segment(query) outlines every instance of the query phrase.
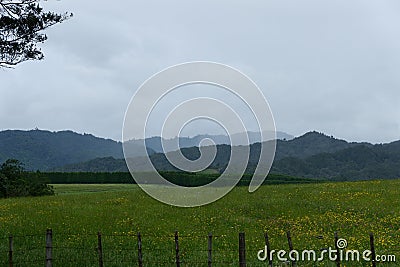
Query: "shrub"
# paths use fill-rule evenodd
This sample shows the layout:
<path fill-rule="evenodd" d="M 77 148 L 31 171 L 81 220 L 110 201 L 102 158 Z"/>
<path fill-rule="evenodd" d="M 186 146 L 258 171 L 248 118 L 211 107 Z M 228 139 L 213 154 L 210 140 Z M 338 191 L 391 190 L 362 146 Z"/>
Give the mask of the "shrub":
<path fill-rule="evenodd" d="M 9 197 L 28 196 L 54 195 L 53 187 L 47 184 L 46 179 L 40 172 L 33 173 L 28 175 L 25 171 L 21 162 L 15 159 L 9 159 L 0 166 L 0 197 L 5 198 Z"/>

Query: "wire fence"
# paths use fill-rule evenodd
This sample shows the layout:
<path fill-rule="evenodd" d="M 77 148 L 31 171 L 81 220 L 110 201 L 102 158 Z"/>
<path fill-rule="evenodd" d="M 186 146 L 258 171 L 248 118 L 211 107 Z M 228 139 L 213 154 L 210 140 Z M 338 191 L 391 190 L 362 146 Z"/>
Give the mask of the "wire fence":
<path fill-rule="evenodd" d="M 320 261 L 299 259 L 296 254 L 290 255 L 299 244 L 295 244 L 292 240 L 291 233 L 287 231 L 285 240 L 286 246 L 279 249 L 288 252 L 284 257 L 278 258 L 279 250 L 271 250 L 274 246 L 267 233 L 256 240 L 251 237 L 246 239 L 245 233 L 240 233 L 232 236 L 207 234 L 203 235 L 181 235 L 177 232 L 167 235 L 133 233 L 115 234 L 69 234 L 55 233 L 49 228 L 45 234 L 25 235 L 18 235 L 0 238 L 0 262 L 1 266 L 13 267 L 18 266 L 27 266 L 31 267 L 42 266 L 50 267 L 55 266 L 88 266 L 92 267 L 131 266 L 172 266 L 195 266 L 237 266 L 241 267 L 248 266 L 330 266 L 334 267 L 345 266 L 396 266 L 396 258 L 387 259 L 386 263 L 375 261 L 350 260 L 343 261 L 343 254 L 347 253 L 344 245 L 338 242 L 344 242 L 336 232 L 331 238 L 331 245 L 336 251 L 330 252 L 326 250 L 326 258 Z M 373 234 L 369 234 L 369 244 L 370 258 L 374 260 L 376 251 Z M 400 250 L 396 250 L 385 256 L 395 255 Z M 337 258 L 334 260 L 328 257 L 328 252 Z"/>

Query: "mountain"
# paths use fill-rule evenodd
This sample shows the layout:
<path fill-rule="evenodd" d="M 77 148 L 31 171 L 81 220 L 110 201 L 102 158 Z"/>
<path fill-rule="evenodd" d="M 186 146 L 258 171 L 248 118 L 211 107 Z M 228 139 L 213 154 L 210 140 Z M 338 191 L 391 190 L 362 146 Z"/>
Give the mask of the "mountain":
<path fill-rule="evenodd" d="M 213 140 L 216 145 L 228 144 L 229 145 L 231 144 L 231 140 L 228 136 L 224 135 L 213 135 L 204 134 L 200 135 L 197 135 L 193 137 L 177 137 L 169 139 L 164 139 L 160 137 L 152 137 L 146 138 L 145 142 L 145 146 L 153 150 L 157 153 L 165 153 L 170 152 L 175 150 L 176 144 L 179 144 L 179 147 L 182 148 L 199 147 L 202 140 L 207 138 Z M 237 133 L 232 135 L 232 139 L 243 137 L 247 134 L 249 139 L 249 143 L 251 144 L 263 141 L 268 141 L 268 139 L 261 140 L 261 134 L 258 132 L 252 132 L 250 131 L 246 133 Z M 293 136 L 281 131 L 276 131 L 276 138 L 279 140 L 290 140 L 294 138 Z M 143 139 L 129 140 L 130 143 L 138 145 L 143 145 Z M 235 144 L 236 145 L 244 145 L 244 142 Z M 162 143 L 165 145 L 163 149 Z M 265 136 L 268 136 L 266 132 Z"/>
<path fill-rule="evenodd" d="M 311 178 L 316 178 L 323 177 L 332 180 L 356 180 L 381 179 L 389 179 L 400 178 L 400 149 L 399 142 L 395 142 L 390 144 L 380 145 L 369 145 L 361 144 L 331 153 L 321 153 L 305 158 L 288 157 L 274 162 L 273 171 L 279 173 L 283 173 L 287 175 L 295 174 L 300 177 Z"/>
<path fill-rule="evenodd" d="M 356 180 L 380 178 L 400 178 L 400 141 L 384 144 L 352 143 L 316 132 L 310 132 L 292 139 L 277 140 L 276 156 L 272 168 L 272 172 L 306 178 L 323 178 L 331 180 Z M 0 163 L 10 158 L 16 158 L 23 162 L 28 170 L 75 172 L 85 171 L 94 172 L 121 172 L 128 171 L 123 156 L 121 143 L 108 139 L 99 138 L 89 134 L 80 134 L 69 131 L 53 132 L 37 130 L 25 131 L 9 131 L 0 131 Z M 177 170 L 169 162 L 164 153 L 155 153 L 159 148 L 161 138 L 154 137 L 146 140 L 146 144 L 155 149 L 147 149 L 153 163 L 157 169 L 167 171 Z M 225 144 L 218 144 L 216 157 L 209 168 L 220 172 L 224 170 L 229 159 L 231 147 Z M 212 138 L 217 144 L 226 141 L 226 136 L 214 136 L 200 135 L 196 137 L 171 140 L 181 142 L 181 146 L 187 146 L 198 143 L 204 138 Z M 256 142 L 250 145 L 250 155 L 247 172 L 251 174 L 257 163 L 261 144 Z M 144 170 L 145 157 L 137 154 L 138 144 L 130 141 L 129 145 L 133 146 L 132 153 L 129 157 L 135 162 L 135 167 L 139 170 Z M 183 147 L 180 152 L 190 159 L 197 159 L 200 154 L 199 147 Z M 251 141 L 256 141 L 257 133 L 249 134 Z M 171 151 L 169 156 L 174 156 L 178 151 Z M 211 147 L 203 147 L 202 149 L 211 149 Z"/>
<path fill-rule="evenodd" d="M 35 129 L 27 131 L 13 130 L 0 131 L 0 164 L 11 157 L 19 160 L 25 164 L 25 168 L 29 170 L 37 170 L 46 171 L 77 163 L 93 160 L 97 158 L 111 157 L 117 159 L 124 157 L 122 150 L 122 143 L 113 140 L 96 137 L 90 134 L 81 134 L 70 131 L 64 131 L 54 132 Z M 167 147 L 178 140 L 182 147 L 189 147 L 198 146 L 201 140 L 205 138 L 213 139 L 217 144 L 229 143 L 229 139 L 227 136 L 209 135 L 200 135 L 193 137 L 183 137 L 167 140 Z M 146 139 L 147 151 L 150 155 L 156 152 L 162 152 L 161 142 L 161 138 L 156 137 Z M 128 157 L 134 157 L 145 156 L 140 153 L 138 148 L 143 145 L 143 140 L 128 141 L 126 145 L 130 146 Z M 249 136 L 251 143 L 259 139 L 259 133 L 250 132 Z M 291 138 L 291 136 L 280 131 L 277 135 L 284 138 Z"/>
<path fill-rule="evenodd" d="M 285 141 L 283 140 L 277 140 L 277 148 L 275 158 L 277 160 L 288 157 L 302 158 L 302 159 L 321 153 L 331 153 L 348 148 L 354 147 L 362 144 L 366 146 L 372 146 L 371 144 L 365 143 L 350 143 L 344 140 L 337 139 L 332 136 L 328 136 L 322 133 L 312 131 L 294 139 Z"/>
<path fill-rule="evenodd" d="M 123 158 L 122 146 L 121 142 L 118 142 L 108 139 L 99 138 L 89 134 L 80 134 L 70 131 L 66 131 L 54 132 L 39 130 L 22 131 L 18 130 L 7 130 L 0 132 L 0 163 L 10 158 L 14 158 L 19 160 L 25 164 L 25 168 L 29 170 L 35 170 L 39 169 L 44 171 L 70 164 L 82 162 L 101 157 L 106 157 Z M 136 154 L 131 156 L 140 156 Z"/>
<path fill-rule="evenodd" d="M 351 143 L 341 140 L 316 132 L 309 132 L 304 135 L 291 140 L 278 140 L 275 160 L 271 172 L 307 178 L 323 178 L 331 180 L 358 180 L 382 178 L 400 178 L 400 141 L 387 144 Z M 111 159 L 98 159 L 78 165 L 67 166 L 59 171 L 74 171 L 99 170 L 112 172 L 127 170 L 125 161 L 120 159 Z M 223 171 L 230 157 L 230 145 L 217 145 L 217 154 L 209 169 Z M 171 170 L 176 170 L 168 161 L 163 153 L 155 153 L 149 157 L 157 169 L 166 171 Z M 250 157 L 247 171 L 251 173 L 258 162 L 258 157 L 260 149 L 260 143 L 255 143 L 250 146 Z M 198 147 L 182 148 L 181 151 L 188 159 L 195 159 L 199 157 L 200 153 Z M 142 165 L 143 158 L 134 158 L 135 164 L 140 171 Z M 105 161 L 110 163 L 105 169 Z"/>

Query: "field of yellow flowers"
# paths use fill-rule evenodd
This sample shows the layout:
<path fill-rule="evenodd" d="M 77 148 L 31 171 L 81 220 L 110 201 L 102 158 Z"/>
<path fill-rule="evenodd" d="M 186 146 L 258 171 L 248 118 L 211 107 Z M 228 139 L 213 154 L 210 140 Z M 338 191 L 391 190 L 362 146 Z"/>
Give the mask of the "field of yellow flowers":
<path fill-rule="evenodd" d="M 98 266 L 97 243 L 97 232 L 102 231 L 105 266 L 137 266 L 137 232 L 142 233 L 144 266 L 174 266 L 175 256 L 174 231 L 179 231 L 181 266 L 207 266 L 207 233 L 213 233 L 213 266 L 237 266 L 238 232 L 245 232 L 248 266 L 267 266 L 267 262 L 260 262 L 257 258 L 257 252 L 265 247 L 263 233 L 268 232 L 272 250 L 289 249 L 285 233 L 290 229 L 294 248 L 298 250 L 311 249 L 318 251 L 325 248 L 334 247 L 334 231 L 349 242 L 347 248 L 362 251 L 369 248 L 369 233 L 374 232 L 377 254 L 395 254 L 400 263 L 400 180 L 308 184 L 292 185 L 265 185 L 254 193 L 247 193 L 247 187 L 238 187 L 219 201 L 203 207 L 189 208 L 177 208 L 160 203 L 146 195 L 140 188 L 134 185 L 55 185 L 57 196 L 8 199 L 0 199 L 0 266 L 7 266 L 9 234 L 14 236 L 14 259 L 18 266 L 44 266 L 45 231 L 50 227 L 53 231 L 54 248 L 53 257 L 58 266 Z M 321 262 L 299 262 L 298 266 L 337 266 L 331 262 L 326 260 Z M 341 266 L 370 266 L 370 263 L 361 262 L 346 262 Z M 398 266 L 394 263 L 378 265 L 381 266 Z M 275 266 L 285 266 L 285 263 L 279 263 Z"/>

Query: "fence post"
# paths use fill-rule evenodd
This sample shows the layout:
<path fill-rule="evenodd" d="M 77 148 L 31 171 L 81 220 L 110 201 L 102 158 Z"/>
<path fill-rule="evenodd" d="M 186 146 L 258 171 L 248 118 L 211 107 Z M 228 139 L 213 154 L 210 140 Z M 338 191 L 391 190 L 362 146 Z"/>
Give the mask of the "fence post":
<path fill-rule="evenodd" d="M 9 261 L 9 267 L 13 267 L 13 237 L 11 234 L 9 237 L 9 251 L 8 255 Z"/>
<path fill-rule="evenodd" d="M 370 234 L 370 243 L 372 258 L 372 266 L 375 267 L 376 267 L 376 256 L 374 242 L 374 236 L 372 232 Z"/>
<path fill-rule="evenodd" d="M 209 233 L 208 236 L 208 267 L 212 267 L 212 233 Z"/>
<path fill-rule="evenodd" d="M 246 252 L 245 243 L 245 234 L 246 233 L 242 232 L 240 233 L 239 234 L 239 266 L 242 267 L 246 267 L 246 257 L 245 250 Z"/>
<path fill-rule="evenodd" d="M 176 259 L 176 266 L 179 267 L 180 267 L 180 263 L 179 248 L 178 232 L 179 231 L 175 231 L 175 243 Z"/>
<path fill-rule="evenodd" d="M 52 229 L 47 229 L 46 234 L 46 267 L 52 267 Z"/>
<path fill-rule="evenodd" d="M 338 238 L 338 232 L 335 232 L 334 235 L 335 242 L 336 258 L 336 266 L 339 267 L 340 267 L 340 253 L 338 245 L 339 236 Z"/>
<path fill-rule="evenodd" d="M 293 245 L 291 237 L 291 235 L 290 231 L 287 231 L 287 235 L 288 243 L 290 251 L 293 251 Z M 298 266 L 297 265 L 296 261 L 294 259 L 291 264 L 294 267 Z"/>
<path fill-rule="evenodd" d="M 102 237 L 101 232 L 98 232 L 97 237 L 98 235 L 98 251 L 99 263 L 99 267 L 103 267 L 103 254 L 102 241 Z"/>
<path fill-rule="evenodd" d="M 142 249 L 142 240 L 140 232 L 139 231 L 137 235 L 138 241 L 138 265 L 139 267 L 143 267 Z"/>
<path fill-rule="evenodd" d="M 265 232 L 265 243 L 267 250 L 266 252 L 267 254 L 269 265 L 271 267 L 273 266 L 273 262 L 271 256 L 270 258 L 271 254 L 270 252 L 271 252 L 270 246 L 269 237 L 267 232 Z"/>

